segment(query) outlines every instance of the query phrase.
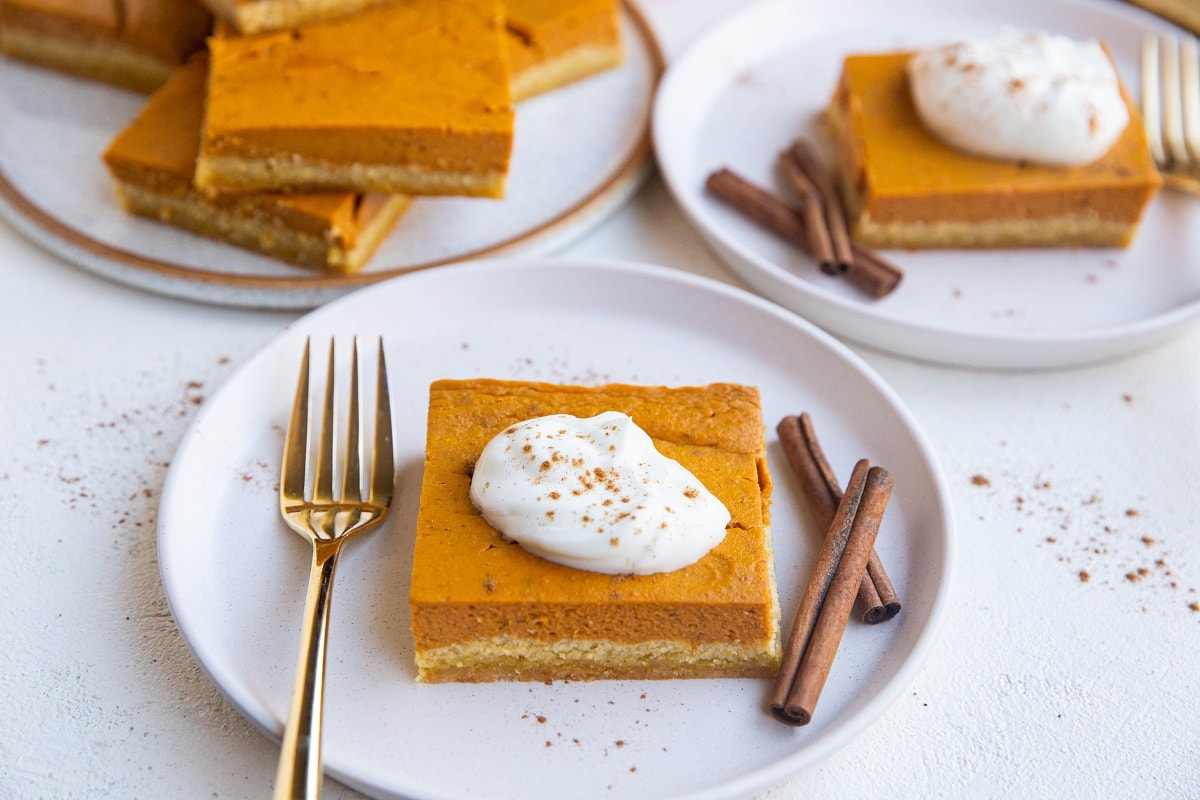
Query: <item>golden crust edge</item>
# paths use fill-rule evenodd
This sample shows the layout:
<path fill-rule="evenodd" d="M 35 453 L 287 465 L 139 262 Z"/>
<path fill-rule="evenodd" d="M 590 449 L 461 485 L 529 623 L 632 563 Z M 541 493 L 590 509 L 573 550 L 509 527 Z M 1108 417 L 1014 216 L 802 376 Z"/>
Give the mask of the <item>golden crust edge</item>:
<path fill-rule="evenodd" d="M 409 205 L 410 198 L 398 195 L 390 199 L 370 221 L 360 229 L 355 240 L 349 244 L 332 230 L 322 237 L 268 224 L 262 220 L 215 208 L 196 196 L 172 196 L 156 193 L 127 182 L 115 181 L 115 189 L 119 202 L 127 212 L 164 223 L 302 267 L 341 273 L 353 273 L 360 270 L 387 236 Z"/>

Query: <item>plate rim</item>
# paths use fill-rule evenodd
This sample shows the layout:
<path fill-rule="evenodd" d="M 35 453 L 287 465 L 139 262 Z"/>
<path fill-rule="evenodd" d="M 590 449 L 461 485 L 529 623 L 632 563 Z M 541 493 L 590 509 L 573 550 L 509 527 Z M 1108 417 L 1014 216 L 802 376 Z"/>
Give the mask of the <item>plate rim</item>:
<path fill-rule="evenodd" d="M 653 100 L 667 67 L 666 53 L 647 17 L 633 0 L 621 0 L 621 8 L 646 51 L 649 64 L 649 101 L 645 121 L 627 156 L 592 191 L 548 220 L 521 231 L 504 240 L 464 253 L 430 259 L 417 264 L 349 274 L 317 271 L 295 266 L 295 274 L 275 276 L 238 274 L 161 260 L 100 240 L 46 210 L 20 191 L 0 166 L 0 215 L 28 238 L 76 266 L 126 285 L 182 299 L 230 306 L 308 310 L 357 289 L 392 278 L 461 261 L 500 256 L 527 248 L 532 252 L 554 247 L 557 242 L 577 239 L 620 207 L 637 189 L 650 172 L 653 151 L 652 138 Z"/>
<path fill-rule="evenodd" d="M 712 292 L 750 306 L 754 313 L 765 313 L 796 329 L 800 336 L 816 339 L 876 390 L 905 423 L 909 437 L 928 465 L 937 501 L 936 515 L 941 527 L 940 544 L 944 554 L 926 623 L 914 639 L 909 656 L 849 724 L 838 727 L 781 759 L 702 790 L 675 795 L 676 800 L 739 797 L 770 789 L 825 760 L 870 727 L 898 698 L 922 668 L 939 634 L 952 591 L 957 545 L 957 527 L 947 479 L 931 442 L 905 403 L 881 376 L 843 343 L 810 322 L 753 293 L 715 279 L 672 268 L 625 260 L 582 258 L 569 260 L 539 257 L 520 259 L 484 260 L 457 264 L 442 270 L 410 273 L 390 279 L 387 284 L 470 280 L 473 275 L 493 275 L 542 269 L 640 276 L 668 286 L 684 286 L 700 292 Z M 273 715 L 239 686 L 228 687 L 199 652 L 205 648 L 195 640 L 186 611 L 182 616 L 171 587 L 175 562 L 171 557 L 173 497 L 186 489 L 178 485 L 187 466 L 187 453 L 212 416 L 219 413 L 222 393 L 277 356 L 278 352 L 310 328 L 320 328 L 325 317 L 336 317 L 341 306 L 357 304 L 367 294 L 383 288 L 381 283 L 347 295 L 298 319 L 254 352 L 210 395 L 178 443 L 160 493 L 156 539 L 160 577 L 169 610 L 184 641 L 202 671 L 244 718 L 276 742 L 280 733 L 267 722 Z M 346 785 L 373 796 L 384 796 L 393 790 L 374 786 L 326 761 L 326 773 Z M 444 793 L 427 797 L 460 797 Z M 786 612 L 782 624 L 790 625 Z"/>
<path fill-rule="evenodd" d="M 839 337 L 913 360 L 953 366 L 1014 370 L 1037 370 L 1076 366 L 1129 355 L 1176 336 L 1183 326 L 1200 321 L 1200 296 L 1160 314 L 1115 325 L 1053 333 L 1000 332 L 986 333 L 941 329 L 910 320 L 884 319 L 871 312 L 872 302 L 828 292 L 810 280 L 786 280 L 783 268 L 753 251 L 723 227 L 712 223 L 711 215 L 699 200 L 700 194 L 685 181 L 691 167 L 666 150 L 665 140 L 681 137 L 675 120 L 687 83 L 712 55 L 730 50 L 722 44 L 744 38 L 743 33 L 766 21 L 793 14 L 804 7 L 804 0 L 763 0 L 735 12 L 694 39 L 670 65 L 660 82 L 655 101 L 652 126 L 656 160 L 668 191 L 695 231 L 711 246 L 722 262 L 763 295 L 805 317 Z M 1123 3 L 1084 4 L 1074 0 L 1052 0 L 1058 6 L 1082 8 L 1145 29 L 1181 30 L 1177 26 L 1139 7 Z M 793 42 L 813 35 L 812 28 L 794 28 Z M 941 0 L 923 0 L 927 7 L 945 6 Z M 754 60 L 743 56 L 734 66 L 745 66 Z M 917 341 L 915 345 L 899 346 L 904 337 Z"/>

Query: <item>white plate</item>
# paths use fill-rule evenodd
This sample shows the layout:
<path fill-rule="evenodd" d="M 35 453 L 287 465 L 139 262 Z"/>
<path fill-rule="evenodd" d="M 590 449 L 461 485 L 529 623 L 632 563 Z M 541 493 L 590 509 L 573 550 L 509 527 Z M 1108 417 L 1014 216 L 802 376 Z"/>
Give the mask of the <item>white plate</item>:
<path fill-rule="evenodd" d="M 820 274 L 810 259 L 752 225 L 705 193 L 704 180 L 712 170 L 725 165 L 764 185 L 772 185 L 775 156 L 798 135 L 824 141 L 819 115 L 828 104 L 845 54 L 900 49 L 995 32 L 1006 23 L 1028 31 L 1044 30 L 1109 42 L 1125 82 L 1137 87 L 1140 38 L 1144 30 L 1173 30 L 1166 22 L 1119 3 L 1072 0 L 1016 0 L 1000 3 L 964 3 L 959 0 L 908 0 L 901 14 L 890 0 L 820 3 L 787 1 L 757 5 L 722 23 L 693 44 L 664 76 L 656 103 L 653 128 L 656 153 L 664 178 L 687 216 L 715 250 L 750 286 L 839 336 L 907 356 L 960 365 L 1006 368 L 1056 367 L 1108 358 L 1137 350 L 1164 339 L 1200 315 L 1200 201 L 1174 192 L 1162 193 L 1151 205 L 1135 243 L 1127 250 L 1056 250 L 888 252 L 906 274 L 898 290 L 875 302 L 844 283 Z"/>
<path fill-rule="evenodd" d="M 649 126 L 653 94 L 663 67 L 662 55 L 645 21 L 630 6 L 621 16 L 626 58 L 621 66 L 559 90 L 521 103 L 517 110 L 514 149 L 505 199 L 436 198 L 418 199 L 359 276 L 347 276 L 309 271 L 122 212 L 99 156 L 113 136 L 132 118 L 144 101 L 143 96 L 0 57 L 0 210 L 19 230 L 68 261 L 125 284 L 186 299 L 239 306 L 311 308 L 355 288 L 407 271 L 477 257 L 548 252 L 585 233 L 631 196 L 647 173 L 650 160 Z"/>
<path fill-rule="evenodd" d="M 363 290 L 306 316 L 242 367 L 203 407 L 174 457 L 162 495 L 158 540 L 162 580 L 177 623 L 205 670 L 238 708 L 268 733 L 283 730 L 308 563 L 308 546 L 278 519 L 276 490 L 279 455 L 304 336 L 385 337 L 397 431 L 398 495 L 391 523 L 347 547 L 335 587 L 326 700 L 326 763 L 329 774 L 373 796 L 425 798 L 597 798 L 738 797 L 765 790 L 833 752 L 875 719 L 912 681 L 934 635 L 946 599 L 954 528 L 943 477 L 923 434 L 892 391 L 844 346 L 790 312 L 736 288 L 673 270 L 627 264 L 512 260 L 466 264 L 416 273 Z M 884 626 L 850 625 L 812 725 L 798 730 L 776 723 L 764 708 L 770 682 L 750 680 L 417 685 L 406 602 L 421 475 L 428 385 L 434 378 L 479 376 L 591 384 L 612 381 L 680 385 L 720 380 L 760 386 L 777 492 L 772 512 L 782 607 L 789 626 L 818 541 L 772 431 L 785 414 L 810 410 L 836 469 L 847 475 L 858 456 L 892 467 L 898 481 L 877 547 L 905 603 L 901 615 Z"/>

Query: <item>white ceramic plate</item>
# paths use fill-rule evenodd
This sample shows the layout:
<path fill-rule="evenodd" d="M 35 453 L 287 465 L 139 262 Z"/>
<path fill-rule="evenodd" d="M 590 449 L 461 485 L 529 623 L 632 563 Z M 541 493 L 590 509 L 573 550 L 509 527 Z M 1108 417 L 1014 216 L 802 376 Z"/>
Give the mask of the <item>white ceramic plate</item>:
<path fill-rule="evenodd" d="M 646 23 L 631 7 L 621 17 L 626 56 L 622 66 L 518 105 L 514 149 L 505 199 L 436 198 L 418 200 L 359 276 L 345 276 L 309 271 L 122 212 L 116 202 L 99 154 L 145 102 L 141 95 L 0 58 L 0 211 L 23 233 L 67 260 L 122 283 L 187 299 L 253 307 L 311 308 L 355 288 L 411 270 L 488 255 L 546 253 L 585 233 L 635 192 L 651 161 L 649 127 L 653 94 L 663 67 L 662 55 Z"/>
<path fill-rule="evenodd" d="M 844 283 L 820 274 L 810 259 L 765 233 L 705 193 L 704 180 L 711 171 L 725 165 L 766 186 L 772 184 L 776 155 L 798 135 L 824 142 L 825 135 L 818 116 L 828 104 L 845 54 L 900 49 L 996 32 L 1004 25 L 1104 40 L 1110 45 L 1126 83 L 1137 87 L 1139 41 L 1144 30 L 1172 30 L 1168 23 L 1120 3 L 1073 0 L 1020 0 L 989 4 L 954 0 L 908 0 L 901 14 L 889 0 L 818 3 L 789 1 L 759 4 L 722 23 L 695 43 L 670 68 L 661 85 L 654 113 L 655 150 L 663 175 L 683 211 L 719 255 L 756 290 L 844 338 L 916 358 L 961 365 L 1006 368 L 1057 367 L 1114 357 L 1154 344 L 1200 316 L 1200 201 L 1174 192 L 1164 192 L 1151 204 L 1136 242 L 1127 250 L 1037 250 L 886 253 L 906 272 L 899 289 L 885 299 L 874 302 Z"/>
<path fill-rule="evenodd" d="M 511 260 L 467 264 L 408 275 L 355 293 L 306 316 L 247 363 L 205 404 L 175 455 L 162 495 L 158 542 L 162 581 L 178 626 L 206 671 L 237 707 L 266 732 L 279 733 L 286 712 L 308 564 L 308 546 L 278 519 L 276 490 L 280 450 L 304 337 L 338 335 L 344 352 L 350 334 L 385 337 L 397 434 L 398 494 L 390 523 L 347 546 L 334 593 L 326 702 L 326 764 L 328 773 L 372 796 L 425 798 L 597 798 L 740 797 L 763 791 L 831 753 L 873 721 L 912 681 L 933 637 L 946 600 L 954 537 L 947 488 L 925 438 L 893 392 L 844 346 L 795 315 L 744 291 L 678 271 L 627 264 Z M 613 381 L 676 385 L 728 380 L 760 386 L 777 493 L 772 511 L 781 602 L 789 626 L 818 541 L 772 431 L 780 417 L 806 409 L 811 413 L 836 470 L 847 474 L 859 456 L 893 468 L 898 480 L 877 547 L 905 603 L 899 618 L 881 626 L 850 625 L 812 725 L 798 730 L 779 724 L 764 710 L 770 682 L 752 680 L 417 685 L 406 601 L 423 455 L 428 384 L 435 378 L 479 376 L 591 384 Z"/>

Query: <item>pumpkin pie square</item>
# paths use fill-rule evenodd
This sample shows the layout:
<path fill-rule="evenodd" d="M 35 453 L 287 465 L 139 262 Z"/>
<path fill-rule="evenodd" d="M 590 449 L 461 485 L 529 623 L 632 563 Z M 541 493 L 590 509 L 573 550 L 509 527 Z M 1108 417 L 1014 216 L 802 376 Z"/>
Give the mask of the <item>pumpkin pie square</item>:
<path fill-rule="evenodd" d="M 912 100 L 905 66 L 913 53 L 896 52 L 847 56 L 827 115 L 838 151 L 840 189 L 854 237 L 864 245 L 880 248 L 1097 247 L 1125 247 L 1134 239 L 1145 208 L 1162 183 L 1151 157 L 1141 117 L 1125 86 L 1121 88 L 1131 121 L 1112 148 L 1097 161 L 1083 166 L 1057 167 L 971 156 L 944 143 L 924 126 Z"/>
<path fill-rule="evenodd" d="M 426 452 L 409 597 L 419 681 L 461 682 L 740 677 L 772 677 L 780 659 L 779 618 L 770 532 L 771 483 L 766 462 L 759 394 L 755 388 L 735 384 L 677 387 L 612 384 L 588 387 L 532 382 L 480 379 L 436 381 L 430 387 Z M 650 436 L 658 450 L 690 470 L 727 507 L 731 516 L 724 540 L 696 563 L 673 572 L 650 575 L 613 575 L 572 568 L 536 556 L 504 537 L 485 520 L 468 498 L 473 464 L 489 440 L 509 426 L 534 417 L 562 413 L 586 418 L 610 410 L 625 412 Z"/>
<path fill-rule="evenodd" d="M 502 197 L 512 148 L 514 117 L 502 7 L 492 0 L 397 0 L 388 5 L 286 31 L 243 36 L 218 34 L 209 40 L 211 62 L 196 185 L 204 190 L 339 191 Z"/>
<path fill-rule="evenodd" d="M 512 71 L 512 91 L 514 100 L 518 101 L 550 91 L 619 65 L 623 58 L 619 19 L 619 0 L 506 0 L 506 22 Z"/>
<path fill-rule="evenodd" d="M 174 70 L 192 54 L 202 49 L 212 26 L 211 14 L 196 0 L 4 0 L 0 5 L 0 49 L 9 56 L 74 75 L 148 93 L 162 85 Z"/>
<path fill-rule="evenodd" d="M 199 143 L 208 60 L 200 53 L 175 72 L 165 85 L 154 93 L 132 121 L 116 135 L 102 156 L 112 177 L 117 198 L 127 211 L 301 266 L 337 272 L 358 271 L 408 207 L 409 198 L 403 195 L 332 193 L 290 195 L 265 192 L 207 195 L 195 190 L 192 181 Z"/>
<path fill-rule="evenodd" d="M 288 29 L 316 21 L 325 20 L 347 15 L 372 7 L 384 4 L 393 0 L 202 0 L 214 15 L 231 25 L 239 33 L 246 34 L 267 32 Z"/>

